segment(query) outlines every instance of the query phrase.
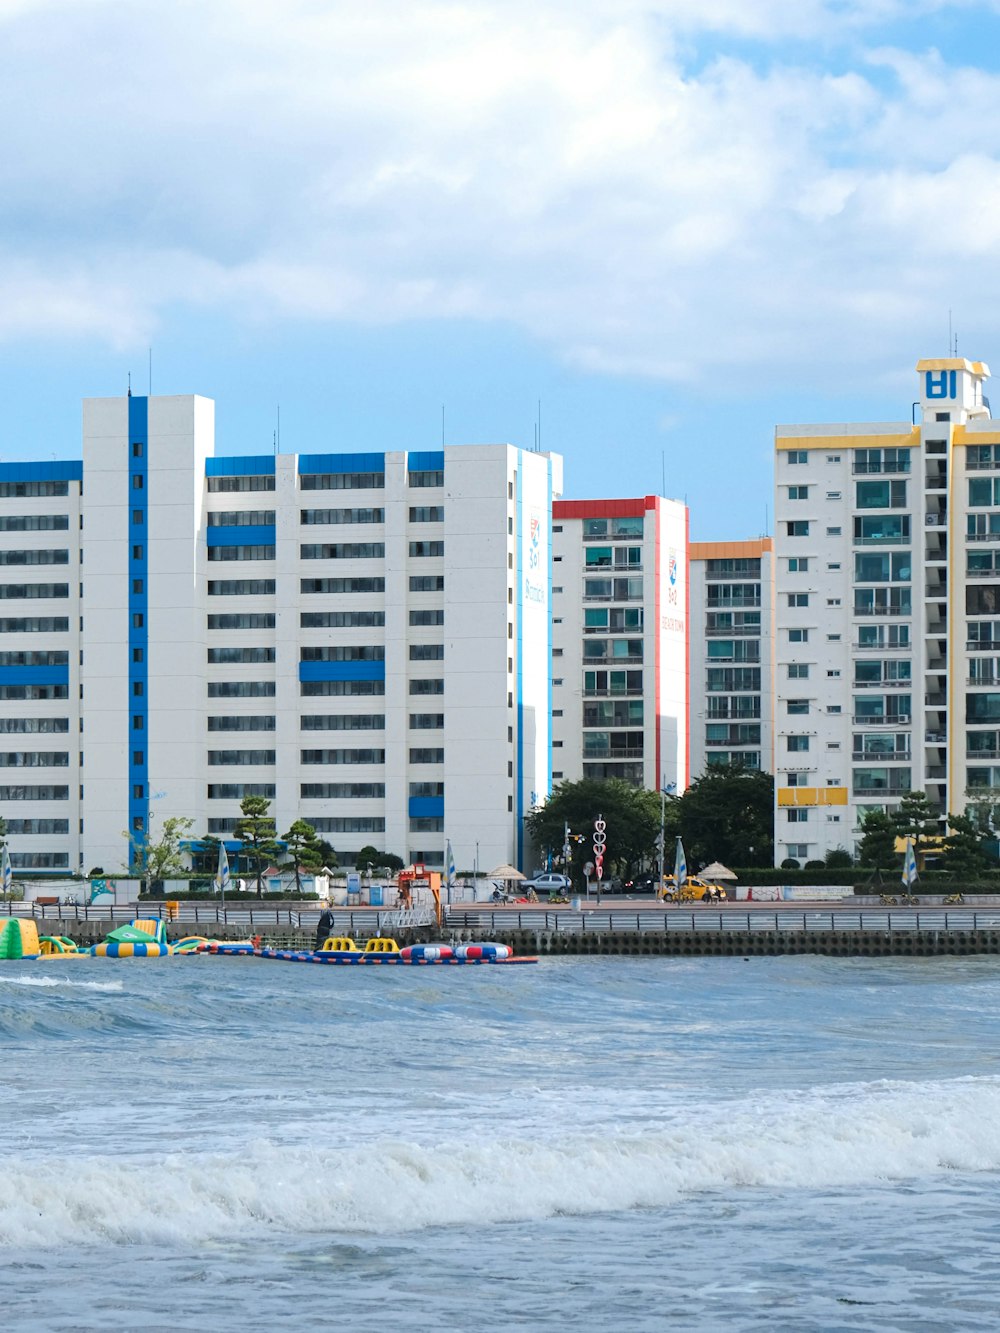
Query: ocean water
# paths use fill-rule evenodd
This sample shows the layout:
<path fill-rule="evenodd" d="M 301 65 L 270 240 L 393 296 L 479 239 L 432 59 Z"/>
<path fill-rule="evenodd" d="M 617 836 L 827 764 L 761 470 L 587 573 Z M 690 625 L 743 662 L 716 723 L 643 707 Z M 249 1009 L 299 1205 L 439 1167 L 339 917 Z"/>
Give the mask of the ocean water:
<path fill-rule="evenodd" d="M 532 968 L 331 969 L 244 959 L 193 958 L 0 965 L 0 1326 L 6 1330 L 146 1330 L 403 1329 L 994 1330 L 1000 1325 L 1000 962 L 994 959 L 549 959 Z"/>

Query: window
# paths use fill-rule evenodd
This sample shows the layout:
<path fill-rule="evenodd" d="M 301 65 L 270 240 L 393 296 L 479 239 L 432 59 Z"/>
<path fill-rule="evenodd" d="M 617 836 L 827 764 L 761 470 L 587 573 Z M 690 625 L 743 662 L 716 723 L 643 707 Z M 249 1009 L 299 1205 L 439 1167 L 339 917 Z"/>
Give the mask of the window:
<path fill-rule="evenodd" d="M 788 752 L 807 752 L 810 748 L 810 737 L 807 735 L 797 735 L 793 734 L 786 737 L 786 744 Z"/>
<path fill-rule="evenodd" d="M 808 520 L 795 520 L 786 522 L 786 532 L 788 537 L 804 537 L 809 535 L 810 524 Z"/>
<path fill-rule="evenodd" d="M 826 463 L 839 463 L 841 460 L 841 455 L 837 454 L 827 454 L 826 457 Z"/>
<path fill-rule="evenodd" d="M 0 768 L 29 767 L 69 767 L 69 752 L 44 751 L 40 752 L 28 751 L 21 752 L 0 752 Z"/>
<path fill-rule="evenodd" d="M 343 543 L 304 544 L 300 545 L 300 555 L 303 560 L 350 559 L 384 559 L 385 548 L 383 542 L 347 542 Z"/>
<path fill-rule="evenodd" d="M 132 489 L 136 490 L 140 490 L 144 489 L 144 477 L 140 474 L 134 474 L 131 479 Z"/>
<path fill-rule="evenodd" d="M 0 652 L 0 667 L 15 666 L 25 666 L 68 665 L 68 652 L 64 650 L 43 650 L 35 651 L 27 650 L 15 651 Z"/>
<path fill-rule="evenodd" d="M 245 579 L 241 580 L 208 580 L 208 595 L 213 596 L 227 596 L 240 595 L 267 596 L 274 595 L 276 588 L 276 581 L 272 579 Z"/>
<path fill-rule="evenodd" d="M 827 500 L 840 500 L 842 497 L 842 492 L 833 490 L 831 491 L 827 490 L 826 495 Z"/>
<path fill-rule="evenodd" d="M 793 557 L 788 559 L 788 568 L 789 572 L 808 572 L 809 560 L 807 557 Z"/>
<path fill-rule="evenodd" d="M 787 603 L 790 608 L 807 607 L 809 604 L 809 593 L 793 593 L 787 595 Z"/>
<path fill-rule="evenodd" d="M 444 522 L 444 507 L 439 505 L 432 506 L 409 506 L 409 522 Z"/>
<path fill-rule="evenodd" d="M 809 493 L 809 486 L 805 485 L 793 485 L 788 487 L 788 496 L 789 500 L 807 500 Z"/>
<path fill-rule="evenodd" d="M 335 662 L 384 661 L 385 649 L 383 645 L 322 645 L 320 646 L 303 646 L 300 651 L 300 661 L 305 662 Z"/>
<path fill-rule="evenodd" d="M 52 633 L 68 631 L 68 617 L 2 617 L 0 621 L 0 633 L 22 633 L 35 632 Z"/>
<path fill-rule="evenodd" d="M 788 631 L 788 636 L 789 642 L 807 642 L 809 637 L 809 629 L 791 628 Z"/>
<path fill-rule="evenodd" d="M 409 592 L 438 592 L 444 590 L 444 575 L 409 576 Z"/>
<path fill-rule="evenodd" d="M 0 517 L 0 532 L 48 531 L 53 530 L 68 530 L 69 522 L 68 515 L 7 515 Z"/>
<path fill-rule="evenodd" d="M 444 485 L 443 470 L 418 470 L 408 472 L 408 486 L 415 488 L 429 488 L 440 487 Z"/>
<path fill-rule="evenodd" d="M 68 733 L 69 729 L 69 718 L 25 717 L 0 717 L 0 733 L 11 734 L 37 733 L 41 734 Z"/>
<path fill-rule="evenodd" d="M 409 764 L 444 764 L 444 748 L 410 748 L 409 753 Z"/>
<path fill-rule="evenodd" d="M 207 660 L 209 664 L 248 664 L 271 663 L 275 661 L 275 647 L 250 647 L 246 648 L 232 647 L 225 648 L 208 648 L 207 653 Z"/>
<path fill-rule="evenodd" d="M 51 549 L 33 550 L 9 549 L 0 551 L 0 566 L 29 566 L 64 565 L 69 563 L 69 553 L 67 549 Z"/>
<path fill-rule="evenodd" d="M 423 557 L 439 557 L 444 555 L 444 541 L 417 541 L 410 542 L 408 548 L 410 557 L 416 558 Z"/>
<path fill-rule="evenodd" d="M 826 529 L 826 536 L 840 536 L 842 533 L 842 528 L 839 526 L 828 526 Z"/>
<path fill-rule="evenodd" d="M 234 526 L 273 526 L 275 522 L 275 510 L 253 510 L 251 511 L 222 511 L 208 512 L 207 523 L 208 528 Z"/>
<path fill-rule="evenodd" d="M 905 480 L 871 480 L 856 482 L 856 508 L 861 509 L 884 508 L 906 508 L 906 490 L 907 484 Z"/>
<path fill-rule="evenodd" d="M 809 665 L 804 663 L 789 663 L 787 667 L 787 674 L 789 679 L 804 679 L 809 677 Z"/>
<path fill-rule="evenodd" d="M 0 786 L 0 802 L 19 800 L 28 801 L 55 800 L 69 800 L 69 786 L 35 785 L 33 786 Z"/>
<path fill-rule="evenodd" d="M 275 697 L 275 681 L 220 681 L 222 682 L 207 682 L 207 698 L 215 698 Z"/>
<path fill-rule="evenodd" d="M 808 463 L 808 451 L 804 450 L 789 450 L 786 455 L 789 465 L 802 465 Z"/>
<path fill-rule="evenodd" d="M 305 594 L 327 594 L 384 593 L 385 585 L 384 577 L 376 576 L 374 577 L 341 577 L 300 579 L 300 593 Z"/>
<path fill-rule="evenodd" d="M 271 544 L 256 544 L 254 545 L 229 545 L 209 547 L 207 551 L 208 560 L 212 562 L 223 562 L 261 560 L 275 560 L 275 546 Z"/>
<path fill-rule="evenodd" d="M 207 629 L 212 630 L 265 629 L 275 629 L 275 612 L 266 613 L 249 613 L 209 614 L 207 618 Z"/>
<path fill-rule="evenodd" d="M 47 498 L 69 496 L 68 481 L 29 481 L 27 482 L 0 482 L 0 498 Z"/>
<path fill-rule="evenodd" d="M 444 715 L 439 713 L 432 713 L 430 714 L 409 714 L 409 725 L 410 729 L 444 729 Z"/>
<path fill-rule="evenodd" d="M 433 644 L 410 644 L 409 649 L 409 661 L 421 661 L 444 660 L 444 646 Z"/>
<path fill-rule="evenodd" d="M 275 731 L 275 715 L 261 715 L 243 714 L 233 716 L 209 716 L 207 720 L 207 731 L 212 732 Z"/>
<path fill-rule="evenodd" d="M 803 823 L 808 822 L 808 816 L 809 812 L 807 808 L 791 808 L 786 811 L 787 818 L 787 822 L 794 823 L 802 822 Z"/>
<path fill-rule="evenodd" d="M 300 694 L 304 697 L 340 697 L 363 696 L 381 696 L 385 694 L 385 680 L 334 680 L 332 681 L 300 681 Z"/>
<path fill-rule="evenodd" d="M 273 800 L 276 795 L 276 786 L 272 783 L 234 783 L 230 784 L 210 784 L 207 788 L 207 796 L 209 800 L 221 799 L 236 800 L 241 800 L 248 796 L 263 796 Z"/>
<path fill-rule="evenodd" d="M 367 524 L 384 522 L 384 508 L 373 508 L 304 509 L 299 512 L 301 525 Z"/>
<path fill-rule="evenodd" d="M 417 679 L 409 681 L 409 694 L 414 695 L 444 695 L 444 680 L 439 678 L 427 678 L 425 679 Z"/>
<path fill-rule="evenodd" d="M 808 699 L 789 699 L 787 702 L 787 710 L 788 714 L 793 715 L 808 714 L 810 710 Z"/>
<path fill-rule="evenodd" d="M 260 491 L 275 491 L 275 479 L 274 474 L 268 475 L 224 476 L 212 476 L 207 478 L 207 489 L 209 493 L 234 493 Z"/>
<path fill-rule="evenodd" d="M 337 765 L 385 764 L 385 749 L 367 748 L 331 749 L 301 750 L 300 759 L 302 764 Z"/>
<path fill-rule="evenodd" d="M 444 609 L 427 609 L 425 610 L 410 610 L 409 615 L 409 625 L 414 626 L 440 626 L 444 624 Z"/>
<path fill-rule="evenodd" d="M 350 714 L 320 715 L 303 715 L 300 720 L 301 730 L 385 730 L 385 714 L 377 714 L 348 713 Z"/>
<path fill-rule="evenodd" d="M 207 760 L 209 766 L 274 766 L 276 753 L 274 750 L 262 750 L 247 749 L 243 750 L 208 751 Z"/>
<path fill-rule="evenodd" d="M 384 489 L 384 472 L 358 472 L 356 473 L 307 474 L 300 475 L 300 489 L 304 491 L 311 490 L 355 489 Z"/>
<path fill-rule="evenodd" d="M 385 613 L 381 611 L 327 611 L 323 612 L 300 612 L 300 627 L 305 628 L 358 628 L 381 627 L 385 626 Z"/>
<path fill-rule="evenodd" d="M 304 783 L 300 785 L 300 798 L 305 799 L 320 799 L 324 800 L 345 799 L 385 799 L 385 783 L 342 782 L 340 783 Z M 309 821 L 315 826 L 314 821 Z"/>

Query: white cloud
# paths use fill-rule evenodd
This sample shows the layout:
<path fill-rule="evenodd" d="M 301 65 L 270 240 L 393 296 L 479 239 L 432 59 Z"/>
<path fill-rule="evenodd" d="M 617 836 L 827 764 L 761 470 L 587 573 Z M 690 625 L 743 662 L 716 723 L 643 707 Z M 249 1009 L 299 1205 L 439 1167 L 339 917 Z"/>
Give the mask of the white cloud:
<path fill-rule="evenodd" d="M 694 380 L 706 365 L 752 376 L 766 365 L 852 364 L 860 356 L 912 353 L 914 335 L 943 302 L 978 301 L 983 285 L 1000 277 L 1000 119 L 997 78 L 979 69 L 953 69 L 934 53 L 841 46 L 836 75 L 822 68 L 837 23 L 857 40 L 918 7 L 895 0 L 591 0 L 334 3 L 317 0 L 139 0 L 0 0 L 0 106 L 6 142 L 0 170 L 0 336 L 97 336 L 116 346 L 149 336 L 164 308 L 184 304 L 252 319 L 377 321 L 461 317 L 507 321 L 548 342 L 571 362 L 608 372 Z M 767 63 L 705 54 L 720 37 L 758 41 Z"/>

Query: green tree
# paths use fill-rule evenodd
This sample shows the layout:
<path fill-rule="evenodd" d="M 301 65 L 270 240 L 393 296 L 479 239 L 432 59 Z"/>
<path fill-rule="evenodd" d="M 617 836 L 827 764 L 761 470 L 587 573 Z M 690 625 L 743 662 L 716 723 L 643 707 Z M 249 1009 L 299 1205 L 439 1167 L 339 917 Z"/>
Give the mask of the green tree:
<path fill-rule="evenodd" d="M 525 818 L 525 828 L 537 849 L 550 849 L 561 859 L 567 823 L 572 837 L 580 837 L 580 841 L 571 840 L 570 877 L 580 879 L 584 862 L 592 860 L 594 823 L 599 814 L 605 819 L 607 836 L 604 871 L 607 877 L 613 870 L 628 878 L 639 866 L 655 859 L 660 825 L 661 799 L 659 793 L 643 790 L 618 779 L 604 781 L 584 779 L 576 782 L 563 781 L 557 785 L 545 804 L 531 811 Z M 673 811 L 676 802 L 669 800 L 670 830 L 677 827 Z"/>
<path fill-rule="evenodd" d="M 858 854 L 859 864 L 878 869 L 887 869 L 896 867 L 899 861 L 895 848 L 897 827 L 893 818 L 881 809 L 866 811 L 861 821 L 862 837 Z"/>
<path fill-rule="evenodd" d="M 314 873 L 323 868 L 324 860 L 315 829 L 306 821 L 300 818 L 296 820 L 283 836 L 289 856 L 286 866 L 293 868 L 297 893 L 301 894 L 301 869 Z"/>
<path fill-rule="evenodd" d="M 923 863 L 922 858 L 929 841 L 939 837 L 939 816 L 923 790 L 908 792 L 902 796 L 899 806 L 891 817 L 898 836 L 911 839 L 918 867 L 922 869 Z"/>
<path fill-rule="evenodd" d="M 949 814 L 948 819 L 949 831 L 945 839 L 943 852 L 938 865 L 956 876 L 972 878 L 989 869 L 996 869 L 996 862 L 983 847 L 983 835 L 977 821 L 965 815 Z"/>
<path fill-rule="evenodd" d="M 827 852 L 824 862 L 825 868 L 832 869 L 847 869 L 852 867 L 854 863 L 853 858 L 849 852 L 843 848 L 835 848 Z"/>
<path fill-rule="evenodd" d="M 129 842 L 129 861 L 124 868 L 127 874 L 140 879 L 143 885 L 142 892 L 148 892 L 151 883 L 183 872 L 185 868 L 180 842 L 194 825 L 194 820 L 186 817 L 169 817 L 164 819 L 159 838 L 154 835 L 152 818 L 149 829 L 140 834 L 123 830 L 122 836 Z"/>
<path fill-rule="evenodd" d="M 383 863 L 381 858 L 382 854 L 372 845 L 365 845 L 356 855 L 354 859 L 355 868 L 362 873 L 379 868 Z"/>
<path fill-rule="evenodd" d="M 256 877 L 257 896 L 262 897 L 262 876 L 266 865 L 274 863 L 281 854 L 282 848 L 277 839 L 275 821 L 269 813 L 270 800 L 260 796 L 246 796 L 240 801 L 241 817 L 235 824 L 234 835 L 241 843 L 241 855 L 245 857 Z"/>
<path fill-rule="evenodd" d="M 731 866 L 744 867 L 773 864 L 774 780 L 770 773 L 731 763 L 711 766 L 691 784 L 679 799 L 681 832 L 689 866 L 717 860 Z"/>

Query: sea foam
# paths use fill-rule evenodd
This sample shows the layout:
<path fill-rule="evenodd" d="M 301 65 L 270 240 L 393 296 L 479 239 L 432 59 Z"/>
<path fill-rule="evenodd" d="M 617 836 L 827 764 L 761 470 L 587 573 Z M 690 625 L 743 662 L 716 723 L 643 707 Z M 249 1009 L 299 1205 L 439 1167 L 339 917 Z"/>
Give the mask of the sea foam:
<path fill-rule="evenodd" d="M 880 1083 L 745 1098 L 707 1111 L 692 1107 L 640 1132 L 505 1137 L 501 1129 L 494 1136 L 425 1144 L 383 1136 L 346 1149 L 288 1147 L 274 1142 L 254 1142 L 238 1154 L 164 1154 L 160 1156 L 12 1159 L 6 1169 L 0 1204 L 0 1246 L 127 1243 L 188 1246 L 193 1242 L 265 1233 L 391 1233 L 439 1226 L 476 1225 L 669 1205 L 687 1194 L 755 1187 L 778 1190 L 841 1187 L 1000 1168 L 1000 1142 L 991 1128 L 1000 1112 L 1000 1080 L 971 1078 L 937 1083 Z"/>

